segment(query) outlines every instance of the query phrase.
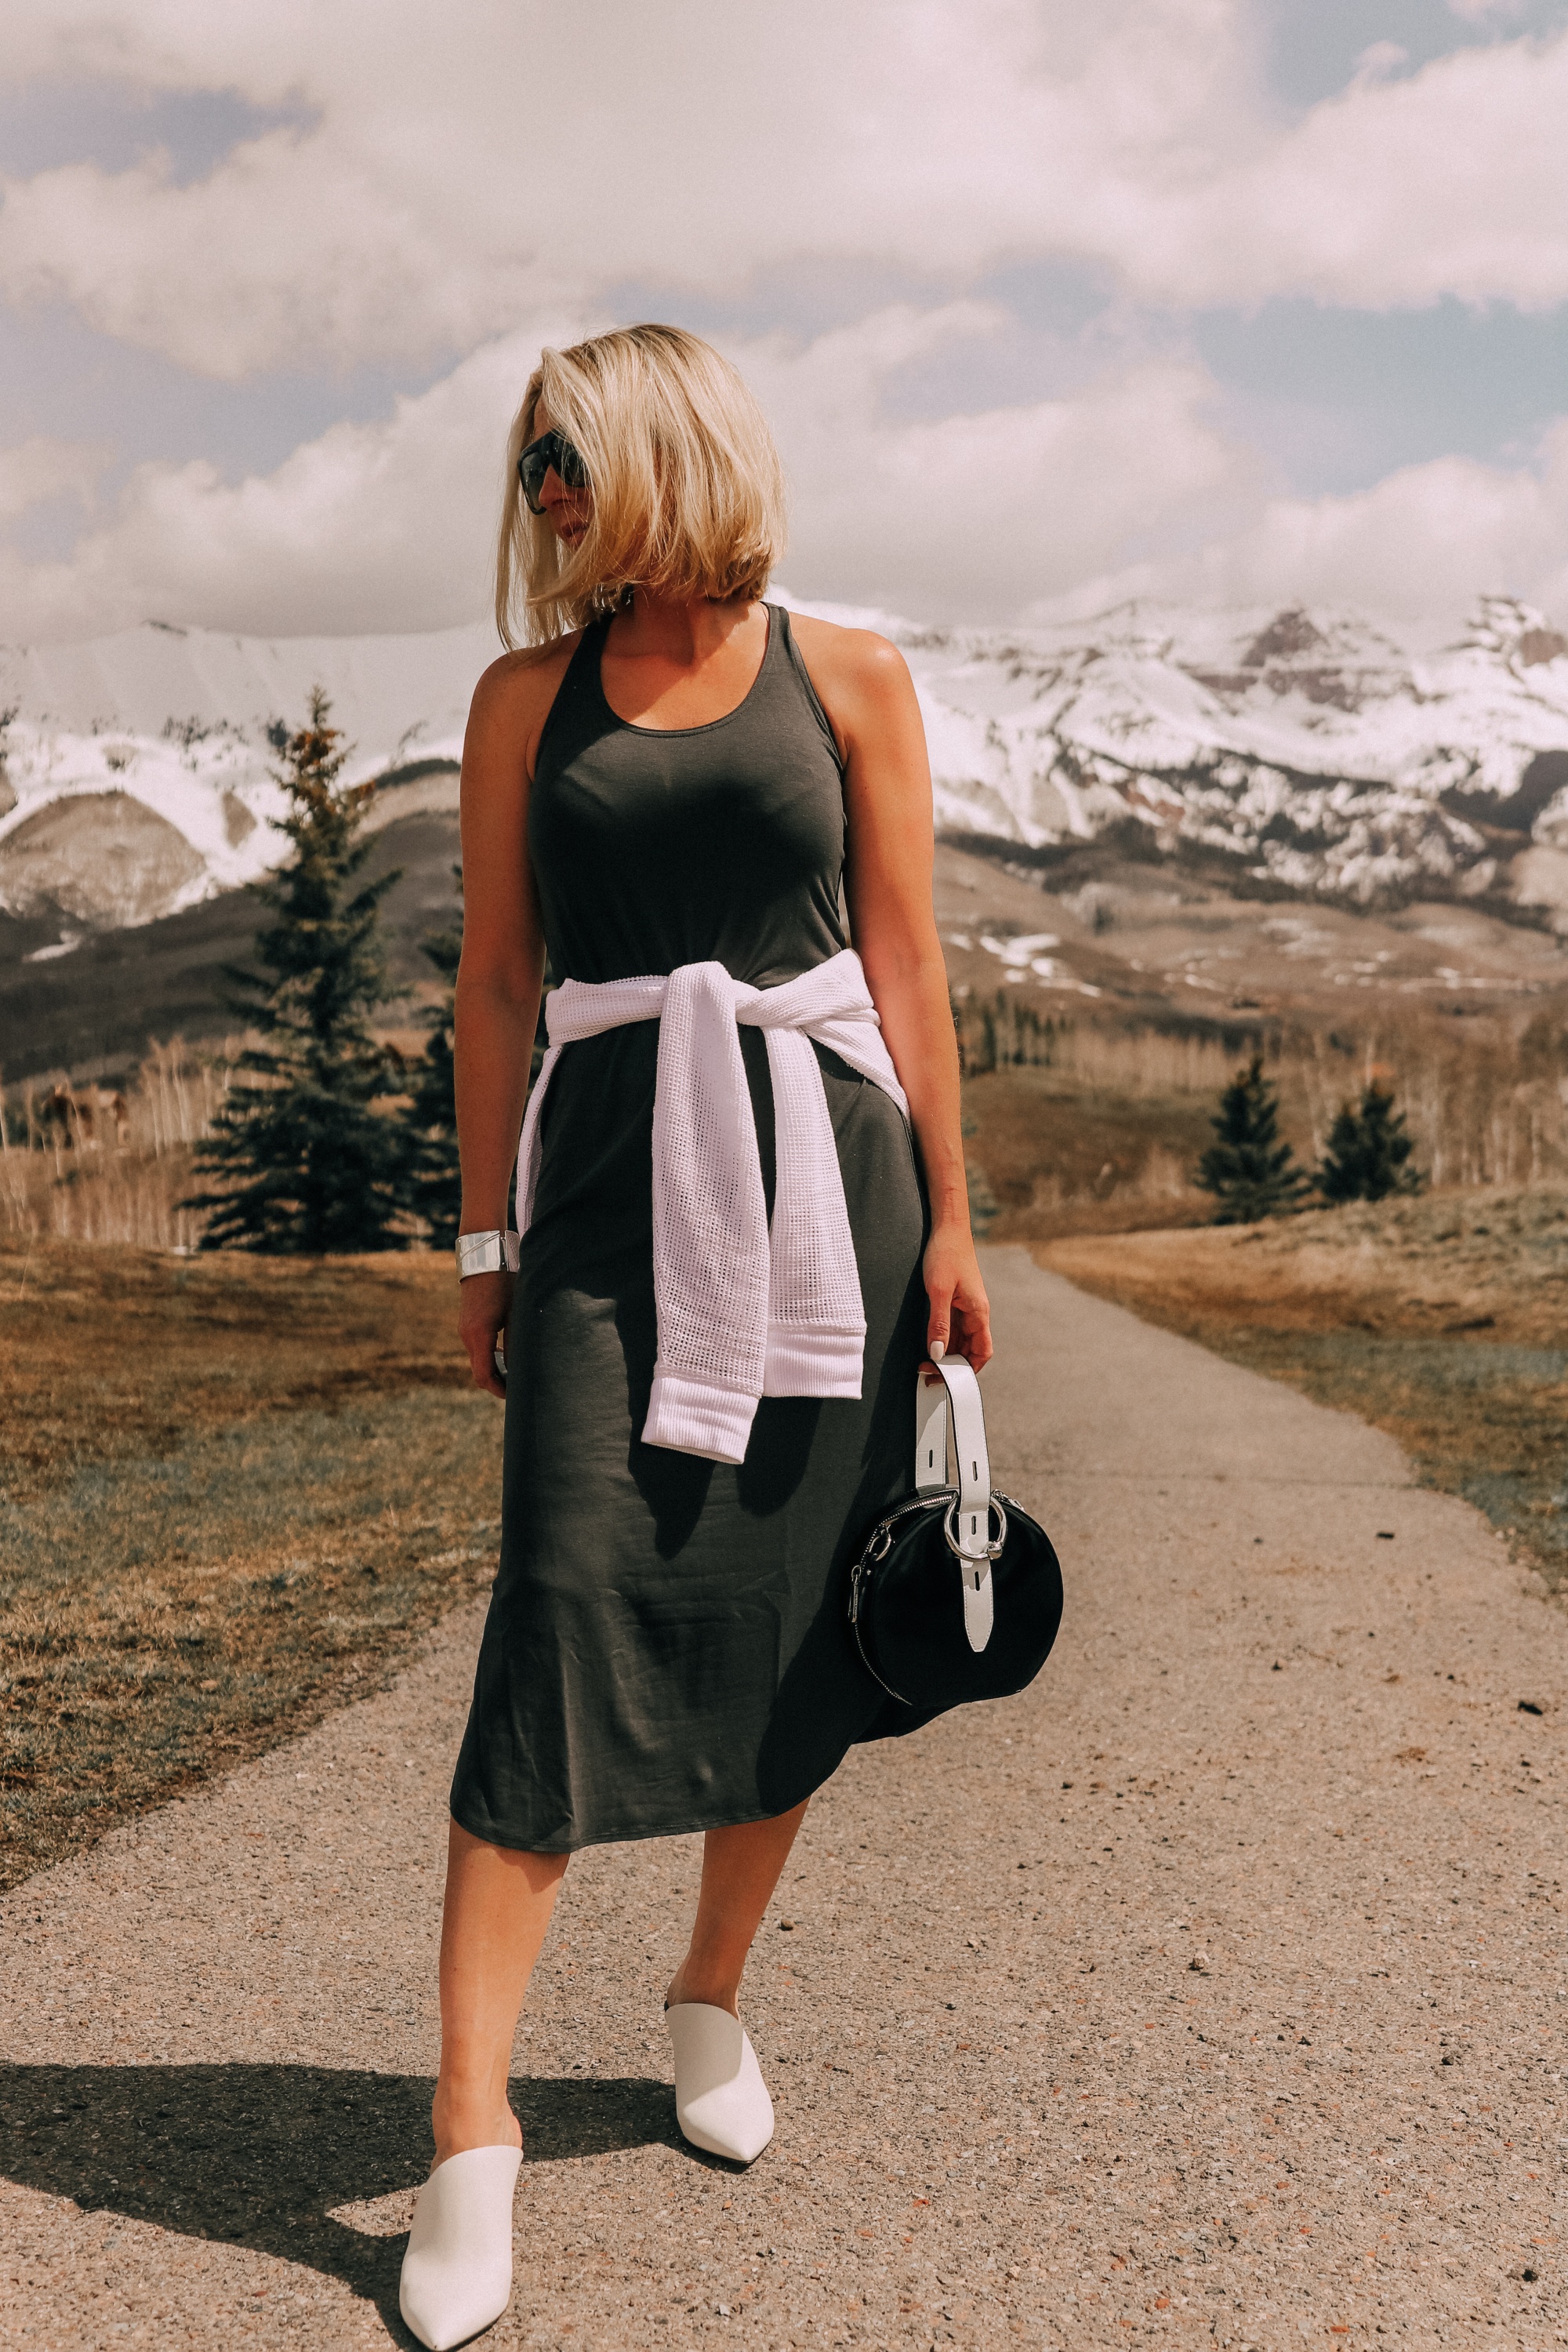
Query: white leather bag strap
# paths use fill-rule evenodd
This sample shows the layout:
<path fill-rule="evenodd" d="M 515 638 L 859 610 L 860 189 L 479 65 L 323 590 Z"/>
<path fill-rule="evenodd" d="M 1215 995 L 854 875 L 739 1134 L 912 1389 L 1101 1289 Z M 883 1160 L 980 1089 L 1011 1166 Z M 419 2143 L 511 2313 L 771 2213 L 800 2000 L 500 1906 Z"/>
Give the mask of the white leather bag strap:
<path fill-rule="evenodd" d="M 915 1456 L 917 1493 L 925 1493 L 943 1488 L 948 1485 L 948 1390 L 939 1378 L 923 1370 L 917 1374 L 915 1395 Z"/>
<path fill-rule="evenodd" d="M 951 1409 L 957 1475 L 952 1482 L 959 1486 L 960 1549 L 967 1558 L 984 1555 L 989 1541 L 988 1524 L 991 1482 L 983 1410 L 978 1381 L 968 1362 L 960 1357 L 945 1358 L 937 1368 L 946 1390 Z"/>
<path fill-rule="evenodd" d="M 948 1520 L 950 1540 L 955 1544 L 962 1573 L 965 1630 L 972 1648 L 978 1653 L 986 1647 L 994 1625 L 994 1597 L 991 1572 L 991 1482 L 982 1403 L 977 1378 L 964 1359 L 953 1356 L 935 1367 L 941 1382 L 929 1385 L 926 1372 L 916 1374 L 916 1486 L 919 1493 L 955 1485 L 960 1491 Z M 950 1475 L 949 1416 L 952 1422 L 951 1454 L 953 1475 Z"/>

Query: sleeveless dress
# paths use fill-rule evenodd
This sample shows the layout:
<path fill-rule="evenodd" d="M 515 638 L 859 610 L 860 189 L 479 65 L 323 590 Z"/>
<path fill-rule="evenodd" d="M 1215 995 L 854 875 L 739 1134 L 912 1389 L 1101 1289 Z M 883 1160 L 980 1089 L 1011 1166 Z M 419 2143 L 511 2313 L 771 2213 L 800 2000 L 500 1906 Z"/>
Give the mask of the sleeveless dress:
<path fill-rule="evenodd" d="M 641 1442 L 656 1356 L 652 1208 L 652 1126 L 658 1024 L 646 1021 L 573 1043 L 563 1053 L 544 1104 L 533 1221 L 523 1238 L 509 1330 L 501 1551 L 450 1802 L 458 1824 L 488 1843 L 541 1853 L 739 1823 L 786 1811 L 824 1783 L 856 1740 L 882 1735 L 884 1695 L 861 1663 L 844 1613 L 847 1570 L 879 1513 L 911 1490 L 914 1375 L 924 1354 L 926 1201 L 905 1118 L 888 1094 L 815 1043 L 835 1132 L 868 1325 L 861 1400 L 763 1397 L 738 1468 Z M 544 727 L 530 802 L 529 842 L 551 962 L 556 975 L 598 983 L 710 960 L 762 988 L 784 982 L 842 950 L 843 780 L 834 740 L 781 608 L 769 605 L 767 650 L 751 693 L 728 717 L 694 729 L 644 730 L 611 711 L 599 676 L 607 622 L 584 631 Z M 763 1035 L 740 1029 L 771 1211 L 774 1122 Z"/>

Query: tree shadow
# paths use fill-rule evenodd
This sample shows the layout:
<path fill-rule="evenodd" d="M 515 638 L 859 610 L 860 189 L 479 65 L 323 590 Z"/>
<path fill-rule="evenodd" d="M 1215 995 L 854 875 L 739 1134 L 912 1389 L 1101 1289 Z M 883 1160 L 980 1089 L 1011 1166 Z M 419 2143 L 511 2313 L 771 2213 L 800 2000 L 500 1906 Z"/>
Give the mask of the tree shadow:
<path fill-rule="evenodd" d="M 233 2244 L 312 2267 L 374 2304 L 397 2341 L 408 2340 L 397 2315 L 397 2280 L 405 2238 L 374 2236 L 332 2218 L 334 2209 L 416 2188 L 428 2172 L 430 2079 L 287 2064 L 96 2065 L 0 2065 L 0 2175 L 22 2186 L 193 2237 Z M 669 2085 L 646 2078 L 572 2078 L 521 2079 L 511 2085 L 530 2163 L 555 2162 L 647 2146 L 680 2146 Z"/>

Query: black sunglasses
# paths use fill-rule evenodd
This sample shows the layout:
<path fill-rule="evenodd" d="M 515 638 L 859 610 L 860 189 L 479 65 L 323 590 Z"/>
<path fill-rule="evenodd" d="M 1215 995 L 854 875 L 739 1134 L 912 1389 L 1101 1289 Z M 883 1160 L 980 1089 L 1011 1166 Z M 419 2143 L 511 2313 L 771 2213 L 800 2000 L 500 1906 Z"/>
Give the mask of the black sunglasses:
<path fill-rule="evenodd" d="M 547 473 L 553 468 L 565 490 L 575 490 L 588 488 L 588 476 L 584 461 L 573 443 L 558 431 L 551 430 L 524 447 L 518 461 L 518 471 L 525 500 L 531 511 L 538 516 L 544 511 L 540 496 Z"/>

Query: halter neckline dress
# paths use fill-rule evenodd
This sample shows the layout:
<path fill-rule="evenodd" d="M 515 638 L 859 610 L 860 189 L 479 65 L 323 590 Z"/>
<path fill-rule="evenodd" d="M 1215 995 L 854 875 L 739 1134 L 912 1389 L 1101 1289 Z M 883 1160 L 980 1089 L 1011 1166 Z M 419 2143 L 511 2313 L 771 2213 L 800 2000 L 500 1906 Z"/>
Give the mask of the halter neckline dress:
<path fill-rule="evenodd" d="M 913 1383 L 924 1351 L 926 1202 L 906 1118 L 886 1092 L 814 1041 L 833 1126 L 867 1323 L 861 1398 L 763 1397 L 738 1467 L 643 1442 L 657 1345 L 653 1263 L 652 1129 L 659 1023 L 651 1019 L 575 1040 L 563 1050 L 543 1105 L 532 1220 L 523 1238 L 510 1325 L 500 1554 L 450 1802 L 454 1818 L 479 1839 L 542 1853 L 739 1823 L 784 1812 L 820 1787 L 854 1742 L 906 1727 L 860 1661 L 844 1615 L 847 1570 L 876 1517 L 911 1489 Z M 782 607 L 769 605 L 765 656 L 749 694 L 731 714 L 702 726 L 658 731 L 622 719 L 608 707 L 599 672 L 607 621 L 584 632 L 542 732 L 530 801 L 528 841 L 553 972 L 594 984 L 717 961 L 736 979 L 766 988 L 793 979 L 843 950 L 844 782 L 835 742 Z M 763 1035 L 739 1031 L 770 1211 L 773 1186 L 773 1111 Z"/>

